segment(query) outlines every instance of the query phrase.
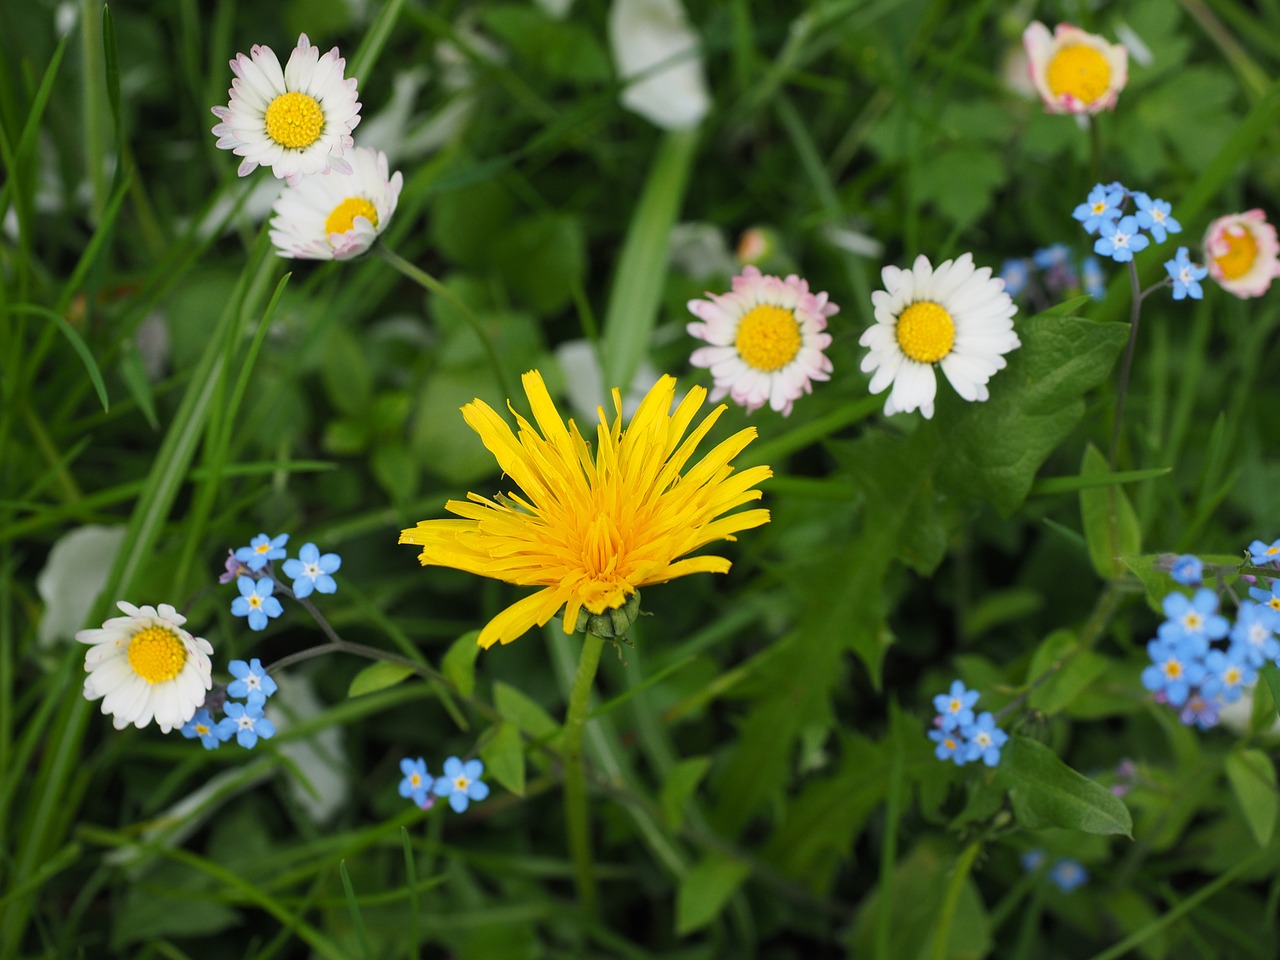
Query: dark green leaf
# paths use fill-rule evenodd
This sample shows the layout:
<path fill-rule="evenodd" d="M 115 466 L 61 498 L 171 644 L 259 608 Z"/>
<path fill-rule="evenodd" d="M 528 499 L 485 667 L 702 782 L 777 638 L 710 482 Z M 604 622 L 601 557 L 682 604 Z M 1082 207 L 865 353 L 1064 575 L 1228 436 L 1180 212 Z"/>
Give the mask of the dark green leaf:
<path fill-rule="evenodd" d="M 464 634 L 453 642 L 441 661 L 441 671 L 462 697 L 470 697 L 475 689 L 475 663 L 480 650 L 477 640 L 480 631 L 476 630 Z"/>
<path fill-rule="evenodd" d="M 693 867 L 680 882 L 676 906 L 676 934 L 683 937 L 713 922 L 750 873 L 748 865 L 719 854 L 711 854 L 708 858 Z"/>
<path fill-rule="evenodd" d="M 1273 836 L 1277 816 L 1280 811 L 1280 795 L 1277 791 L 1277 776 L 1275 768 L 1269 756 L 1261 750 L 1243 748 L 1228 754 L 1224 762 L 1225 773 L 1252 833 L 1259 846 L 1266 846 Z"/>
<path fill-rule="evenodd" d="M 524 796 L 525 786 L 525 758 L 521 734 L 514 723 L 503 721 L 497 725 L 495 733 L 480 749 L 480 756 L 484 761 L 488 773 L 500 784 L 509 791 L 520 796 Z"/>
<path fill-rule="evenodd" d="M 1064 763 L 1044 743 L 1014 734 L 1004 748 L 999 767 L 1000 775 L 1008 785 L 1011 801 L 1019 823 L 1026 828 L 1063 827 L 1095 834 L 1117 834 L 1131 836 L 1132 820 L 1127 807 L 1107 789 L 1083 776 Z"/>
<path fill-rule="evenodd" d="M 380 691 L 401 682 L 414 673 L 412 668 L 398 664 L 383 662 L 375 662 L 361 670 L 351 681 L 348 691 L 348 697 L 356 697 Z"/>

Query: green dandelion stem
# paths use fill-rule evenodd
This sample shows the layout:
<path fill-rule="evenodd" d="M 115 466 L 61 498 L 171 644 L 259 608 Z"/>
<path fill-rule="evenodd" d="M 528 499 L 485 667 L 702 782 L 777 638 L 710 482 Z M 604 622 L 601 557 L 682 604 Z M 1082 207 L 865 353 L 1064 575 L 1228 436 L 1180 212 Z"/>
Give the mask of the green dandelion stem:
<path fill-rule="evenodd" d="M 441 298 L 458 312 L 473 330 L 480 341 L 504 396 L 511 397 L 516 396 L 508 382 L 502 365 L 491 341 L 479 320 L 465 303 L 442 282 L 401 257 L 380 241 L 374 248 L 381 257 L 403 275 L 419 285 L 428 292 Z"/>
<path fill-rule="evenodd" d="M 577 672 L 571 690 L 564 728 L 564 790 L 566 825 L 580 901 L 588 916 L 597 913 L 598 900 L 593 871 L 583 758 L 583 737 L 585 722 L 589 711 L 590 697 L 605 638 L 589 632 L 585 634 Z"/>

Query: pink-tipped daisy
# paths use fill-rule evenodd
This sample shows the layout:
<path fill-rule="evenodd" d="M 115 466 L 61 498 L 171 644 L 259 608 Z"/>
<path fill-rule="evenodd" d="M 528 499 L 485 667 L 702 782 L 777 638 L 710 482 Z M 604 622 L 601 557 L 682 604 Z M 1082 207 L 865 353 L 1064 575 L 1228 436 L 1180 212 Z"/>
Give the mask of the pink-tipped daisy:
<path fill-rule="evenodd" d="M 211 111 L 222 121 L 211 130 L 218 137 L 217 146 L 244 158 L 237 171 L 243 178 L 260 165 L 271 167 L 275 176 L 295 185 L 302 176 L 336 171 L 350 174 L 351 170 L 343 155 L 354 146 L 351 133 L 360 120 L 356 78 L 344 79 L 345 62 L 336 46 L 322 56 L 303 33 L 283 70 L 274 52 L 267 46 L 254 45 L 249 56 L 240 53 L 229 63 L 235 76 L 229 91 L 230 103 L 225 107 L 214 106 Z"/>
<path fill-rule="evenodd" d="M 1027 54 L 1030 77 L 1048 113 L 1094 114 L 1114 108 L 1119 94 L 1128 81 L 1127 48 L 1066 23 L 1057 24 L 1052 35 L 1045 25 L 1037 21 L 1030 24 L 1023 33 L 1023 42 Z"/>
<path fill-rule="evenodd" d="M 280 256 L 287 258 L 324 260 L 331 259 L 343 260 L 363 254 L 385 229 L 395 211 L 403 182 L 400 171 L 388 177 L 388 162 L 384 153 L 364 147 L 358 147 L 349 155 L 352 167 L 351 174 L 332 173 L 326 176 L 305 177 L 296 185 L 286 186 L 273 205 L 276 215 L 270 222 L 270 238 Z"/>
<path fill-rule="evenodd" d="M 824 293 L 811 294 L 807 282 L 792 274 L 785 279 L 762 274 L 755 266 L 747 266 L 733 279 L 731 293 L 707 295 L 709 299 L 688 301 L 688 309 L 702 321 L 687 324 L 688 333 L 710 344 L 694 351 L 690 361 L 694 366 L 710 368 L 714 381 L 712 402 L 728 396 L 751 412 L 768 402 L 772 409 L 788 416 L 797 397 L 812 391 L 811 381 L 828 381 L 833 365 L 823 352 L 833 339 L 825 331 L 828 318 L 840 310 Z"/>
<path fill-rule="evenodd" d="M 1268 290 L 1274 277 L 1280 276 L 1280 245 L 1275 227 L 1268 222 L 1261 208 L 1219 217 L 1210 224 L 1204 239 L 1205 260 L 1211 277 L 1224 289 L 1240 298 L 1259 297 Z"/>
<path fill-rule="evenodd" d="M 186 620 L 170 604 L 135 606 L 122 600 L 116 605 L 126 616 L 108 619 L 101 628 L 78 631 L 74 639 L 91 647 L 86 653 L 84 695 L 90 701 L 102 699 L 101 713 L 112 715 L 115 728 L 120 730 L 132 723 L 141 729 L 153 719 L 164 733 L 184 725 L 204 703 L 205 692 L 211 688 L 211 645 L 182 628 Z"/>
<path fill-rule="evenodd" d="M 893 386 L 883 409 L 886 415 L 920 409 L 927 420 L 933 416 L 937 382 L 933 364 L 938 364 L 957 393 L 967 401 L 985 401 L 989 395 L 986 384 L 995 373 L 1006 366 L 1004 355 L 1021 345 L 1011 320 L 1017 311 L 1000 278 L 993 278 L 990 267 L 975 268 L 971 253 L 942 263 L 935 269 L 922 254 L 908 271 L 887 265 L 881 272 L 885 290 L 871 293 L 876 323 L 862 334 L 859 343 L 871 350 L 861 363 L 863 372 L 874 372 L 869 389 L 875 395 Z"/>

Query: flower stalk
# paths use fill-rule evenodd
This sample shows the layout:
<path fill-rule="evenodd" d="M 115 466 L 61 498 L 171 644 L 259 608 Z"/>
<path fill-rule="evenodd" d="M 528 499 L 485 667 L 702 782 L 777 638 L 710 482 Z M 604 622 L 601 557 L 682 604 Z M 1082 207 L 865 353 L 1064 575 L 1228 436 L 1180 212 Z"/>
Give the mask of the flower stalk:
<path fill-rule="evenodd" d="M 577 670 L 572 686 L 564 726 L 564 791 L 566 827 L 580 901 L 588 916 L 598 912 L 598 894 L 596 890 L 591 850 L 589 817 L 586 800 L 586 783 L 582 747 L 585 723 L 588 713 L 591 694 L 605 638 L 594 633 L 586 632 Z"/>

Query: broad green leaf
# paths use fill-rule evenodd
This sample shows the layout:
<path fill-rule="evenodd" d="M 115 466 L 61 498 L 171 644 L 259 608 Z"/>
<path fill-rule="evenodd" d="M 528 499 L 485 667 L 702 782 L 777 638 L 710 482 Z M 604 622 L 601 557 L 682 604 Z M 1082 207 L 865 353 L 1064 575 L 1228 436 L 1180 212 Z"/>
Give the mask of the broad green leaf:
<path fill-rule="evenodd" d="M 1131 836 L 1132 820 L 1127 807 L 1107 789 L 1083 776 L 1064 763 L 1044 743 L 1019 735 L 1012 735 L 1004 748 L 999 767 L 999 774 L 1008 785 L 1012 806 L 1020 824 L 1026 828 L 1063 827 L 1095 834 L 1117 834 Z"/>
<path fill-rule="evenodd" d="M 1280 711 L 1280 670 L 1275 663 L 1266 663 L 1259 672 L 1271 695 L 1273 704 L 1275 704 L 1278 711 Z"/>
<path fill-rule="evenodd" d="M 684 821 L 684 804 L 694 793 L 712 764 L 708 756 L 684 758 L 667 773 L 661 788 L 659 799 L 667 825 L 673 830 L 678 830 Z"/>
<path fill-rule="evenodd" d="M 785 810 L 783 817 L 766 849 L 766 858 L 786 874 L 804 883 L 819 894 L 825 894 L 834 880 L 840 865 L 847 861 L 859 831 L 864 828 L 868 817 L 885 801 L 889 786 L 890 756 L 893 750 L 903 748 L 891 737 L 875 743 L 858 736 L 841 737 L 842 761 L 833 776 L 811 779 Z M 930 741 L 921 735 L 906 747 L 905 762 L 934 762 Z"/>
<path fill-rule="evenodd" d="M 690 870 L 680 882 L 676 905 L 676 934 L 683 937 L 712 923 L 723 909 L 729 899 L 738 889 L 751 871 L 746 864 L 719 854 L 712 854 Z"/>
<path fill-rule="evenodd" d="M 401 682 L 414 673 L 412 668 L 398 664 L 383 662 L 375 662 L 361 670 L 351 681 L 348 691 L 348 697 L 356 697 L 380 691 Z"/>
<path fill-rule="evenodd" d="M 1026 678 L 1028 684 L 1040 683 L 1032 690 L 1028 701 L 1030 706 L 1047 714 L 1054 714 L 1065 708 L 1099 676 L 1106 670 L 1108 660 L 1100 655 L 1079 646 L 1077 637 L 1069 630 L 1058 630 L 1047 637 L 1034 654 Z M 1047 679 L 1040 680 L 1053 668 Z"/>
<path fill-rule="evenodd" d="M 1261 750 L 1246 748 L 1228 754 L 1223 765 L 1235 798 L 1239 803 L 1252 833 L 1260 846 L 1266 846 L 1273 836 L 1277 816 L 1280 812 L 1280 795 L 1277 791 L 1277 774 L 1273 763 L 1269 756 Z"/>
<path fill-rule="evenodd" d="M 573 216 L 550 214 L 537 219 L 524 220 L 505 232 L 495 243 L 491 254 L 495 265 L 516 299 L 540 316 L 550 316 L 562 310 L 572 301 L 574 291 L 583 284 L 586 270 L 585 238 L 581 221 Z"/>
<path fill-rule="evenodd" d="M 888 951 L 883 956 L 897 960 L 981 960 L 992 955 L 990 922 L 972 877 L 966 877 L 960 890 L 947 941 L 940 953 L 932 949 L 941 909 L 956 861 L 956 852 L 935 836 L 924 840 L 897 864 L 888 890 L 877 887 L 863 900 L 846 947 L 846 957 L 861 958 L 878 958 L 876 935 L 882 909 L 890 913 Z"/>
<path fill-rule="evenodd" d="M 432 238 L 432 246 L 455 263 L 476 267 L 487 260 L 493 244 L 507 228 L 511 216 L 513 201 L 506 188 L 494 180 L 487 180 L 469 186 L 437 194 L 428 223 Z"/>
<path fill-rule="evenodd" d="M 525 759 L 523 742 L 520 732 L 514 723 L 507 721 L 499 723 L 493 736 L 481 748 L 479 752 L 486 766 L 486 770 L 500 784 L 512 793 L 523 796 L 525 789 Z"/>
<path fill-rule="evenodd" d="M 610 78 L 609 60 L 599 42 L 585 24 L 555 20 L 534 6 L 503 5 L 487 10 L 482 17 L 483 23 L 526 62 L 524 68 L 552 79 L 583 83 L 592 82 L 607 83 Z"/>
<path fill-rule="evenodd" d="M 473 694 L 475 686 L 475 663 L 480 651 L 477 641 L 480 631 L 474 630 L 462 635 L 450 647 L 441 660 L 441 671 L 463 697 L 469 697 Z"/>
<path fill-rule="evenodd" d="M 1127 496 L 1119 485 L 1083 488 L 1079 494 L 1083 528 L 1094 570 L 1105 579 L 1115 579 L 1123 573 L 1124 566 L 1120 558 L 1138 553 L 1140 549 L 1140 527 L 1136 514 Z M 1105 458 L 1093 444 L 1086 446 L 1080 472 L 1081 477 L 1095 479 L 1111 473 Z"/>
<path fill-rule="evenodd" d="M 494 701 L 496 709 L 503 718 L 510 721 L 522 732 L 539 739 L 552 736 L 561 726 L 538 704 L 518 689 L 501 682 L 495 682 L 494 687 Z"/>
<path fill-rule="evenodd" d="M 1029 494 L 1040 466 L 1084 416 L 1084 394 L 1106 380 L 1128 336 L 1128 325 L 1099 323 L 1079 318 L 1041 314 L 1015 324 L 1023 346 L 1008 355 L 1008 368 L 997 373 L 990 384 L 991 397 L 986 403 L 940 405 L 935 427 L 947 440 L 946 456 L 941 461 L 940 477 L 952 491 L 987 499 L 1002 515 L 1010 515 Z"/>

